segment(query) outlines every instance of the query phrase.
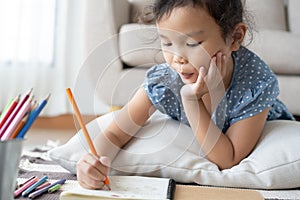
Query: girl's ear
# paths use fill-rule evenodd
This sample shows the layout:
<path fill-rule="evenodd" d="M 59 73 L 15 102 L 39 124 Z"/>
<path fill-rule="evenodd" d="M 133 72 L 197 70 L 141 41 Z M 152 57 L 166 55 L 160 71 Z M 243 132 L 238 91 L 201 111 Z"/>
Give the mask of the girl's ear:
<path fill-rule="evenodd" d="M 231 50 L 233 51 L 237 51 L 240 47 L 245 37 L 247 29 L 246 25 L 243 23 L 238 23 L 235 27 L 233 32 L 232 35 L 232 39 Z"/>

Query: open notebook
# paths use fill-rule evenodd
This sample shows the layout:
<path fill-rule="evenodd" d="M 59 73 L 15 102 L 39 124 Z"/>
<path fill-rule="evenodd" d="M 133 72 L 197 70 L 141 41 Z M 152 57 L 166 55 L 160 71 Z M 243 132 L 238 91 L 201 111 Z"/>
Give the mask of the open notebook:
<path fill-rule="evenodd" d="M 163 178 L 146 177 L 136 176 L 109 176 L 110 182 L 111 191 L 99 190 L 91 190 L 85 189 L 79 186 L 71 190 L 62 192 L 60 196 L 60 200 L 70 200 L 77 199 L 75 200 L 85 199 L 89 200 L 110 199 L 168 199 L 173 199 L 175 191 L 176 184 L 173 179 Z"/>

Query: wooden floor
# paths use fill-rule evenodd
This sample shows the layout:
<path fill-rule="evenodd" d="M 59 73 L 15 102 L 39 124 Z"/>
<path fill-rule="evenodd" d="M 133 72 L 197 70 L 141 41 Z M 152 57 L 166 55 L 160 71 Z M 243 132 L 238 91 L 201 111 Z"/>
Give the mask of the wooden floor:
<path fill-rule="evenodd" d="M 53 144 L 60 145 L 66 143 L 80 128 L 75 119 L 74 121 L 73 115 L 63 115 L 56 117 L 39 117 L 34 123 L 26 135 L 23 147 L 23 150 L 31 150 L 38 146 L 45 146 L 52 143 Z M 83 116 L 84 122 L 87 123 L 92 120 L 98 116 Z"/>
<path fill-rule="evenodd" d="M 38 117 L 36 121 L 34 123 L 32 127 L 32 128 L 36 128 L 55 129 L 71 129 L 75 130 L 77 126 L 77 121 L 75 117 L 76 116 L 69 114 L 71 115 L 62 115 L 54 117 Z M 94 119 L 98 117 L 99 116 L 83 116 L 83 119 L 85 123 L 87 123 Z"/>

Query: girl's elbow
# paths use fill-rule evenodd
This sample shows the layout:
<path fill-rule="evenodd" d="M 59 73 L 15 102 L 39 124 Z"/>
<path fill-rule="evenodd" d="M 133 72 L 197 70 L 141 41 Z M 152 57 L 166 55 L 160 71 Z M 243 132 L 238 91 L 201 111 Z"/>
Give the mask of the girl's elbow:
<path fill-rule="evenodd" d="M 225 159 L 221 160 L 217 163 L 215 163 L 218 167 L 220 171 L 227 169 L 229 169 L 239 164 L 241 160 L 239 159 L 232 159 L 224 160 Z"/>

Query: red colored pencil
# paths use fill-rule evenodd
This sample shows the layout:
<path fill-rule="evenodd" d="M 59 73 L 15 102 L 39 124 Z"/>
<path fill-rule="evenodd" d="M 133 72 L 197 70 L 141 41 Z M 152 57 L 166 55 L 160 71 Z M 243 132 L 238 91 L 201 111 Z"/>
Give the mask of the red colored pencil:
<path fill-rule="evenodd" d="M 30 95 L 32 91 L 32 88 L 27 94 L 23 96 L 19 102 L 16 107 L 13 111 L 9 116 L 5 123 L 4 124 L 0 129 L 0 139 L 4 133 L 9 126 L 12 121 L 15 117 L 25 102 L 26 102 Z"/>
<path fill-rule="evenodd" d="M 17 105 L 20 99 L 20 95 L 17 97 L 16 97 L 10 105 L 5 113 L 3 113 L 3 117 L 1 121 L 0 122 L 0 129 L 4 124 L 5 122 L 13 111 Z"/>
<path fill-rule="evenodd" d="M 21 122 L 23 118 L 27 113 L 29 111 L 30 111 L 32 99 L 28 99 L 23 105 L 22 107 L 12 121 L 4 133 L 1 138 L 1 140 L 7 140 L 9 139 L 11 135 L 17 127 L 20 122 Z"/>

